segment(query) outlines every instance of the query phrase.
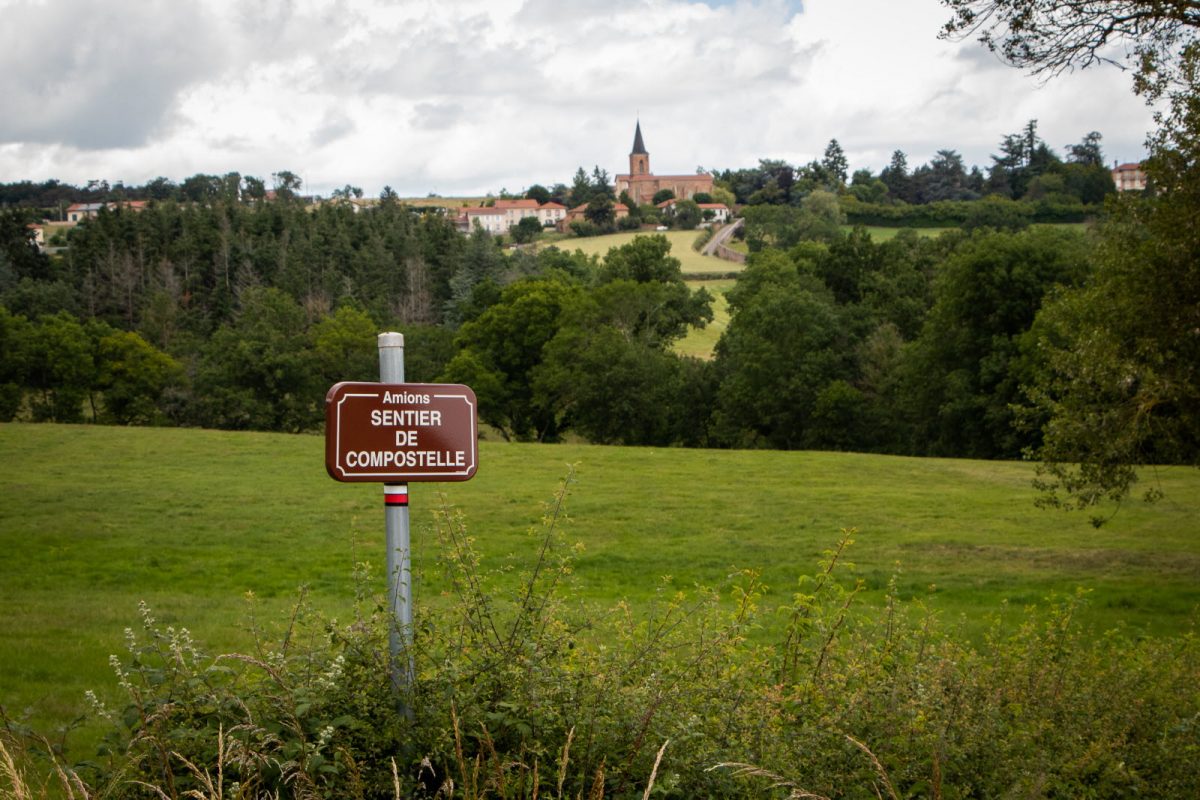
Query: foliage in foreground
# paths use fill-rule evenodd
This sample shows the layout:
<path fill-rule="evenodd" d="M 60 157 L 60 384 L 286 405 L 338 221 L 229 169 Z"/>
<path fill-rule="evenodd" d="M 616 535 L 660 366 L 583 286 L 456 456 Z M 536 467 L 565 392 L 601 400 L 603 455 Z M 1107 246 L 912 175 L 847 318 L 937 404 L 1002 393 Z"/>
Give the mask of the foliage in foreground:
<path fill-rule="evenodd" d="M 1200 649 L 1194 636 L 1131 642 L 1118 631 L 1091 638 L 1072 620 L 1082 596 L 1065 599 L 1040 615 L 1028 610 L 1014 628 L 997 622 L 980 647 L 968 646 L 940 628 L 934 616 L 903 602 L 893 587 L 882 613 L 856 609 L 857 587 L 840 580 L 852 534 L 845 531 L 813 576 L 801 577 L 789 603 L 771 610 L 758 607 L 761 588 L 753 574 L 736 573 L 726 589 L 679 591 L 664 577 L 657 601 L 639 613 L 622 604 L 603 611 L 573 608 L 568 600 L 572 552 L 561 535 L 565 484 L 530 537 L 533 557 L 513 582 L 507 565 L 491 572 L 482 565 L 460 516 L 445 510 L 438 523 L 443 564 L 453 589 L 443 601 L 423 610 L 415 637 L 411 689 L 390 680 L 385 602 L 364 588 L 350 623 L 322 618 L 301 600 L 280 636 L 260 633 L 254 652 L 212 656 L 195 644 L 186 630 L 162 629 L 143 607 L 141 631 L 126 630 L 126 653 L 111 660 L 126 703 L 120 710 L 89 699 L 110 730 L 98 758 L 69 768 L 44 756 L 11 722 L 0 736 L 0 798 L 34 797 L 55 791 L 71 797 L 763 797 L 1179 797 L 1200 795 Z M 757 624 L 769 614 L 783 615 L 782 640 L 766 641 Z"/>

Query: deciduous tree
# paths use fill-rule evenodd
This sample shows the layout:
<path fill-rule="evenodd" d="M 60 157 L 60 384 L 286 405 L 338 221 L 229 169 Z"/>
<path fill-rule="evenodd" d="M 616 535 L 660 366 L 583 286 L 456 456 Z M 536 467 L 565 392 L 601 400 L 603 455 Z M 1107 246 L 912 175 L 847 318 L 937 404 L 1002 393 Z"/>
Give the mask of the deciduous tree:
<path fill-rule="evenodd" d="M 976 36 L 1010 63 L 1045 77 L 1110 61 L 1134 70 L 1134 91 L 1150 100 L 1166 97 L 1167 108 L 1157 113 L 1158 130 L 1151 135 L 1147 170 L 1158 191 L 1157 199 L 1122 198 L 1104 229 L 1095 274 L 1089 285 L 1065 294 L 1047 310 L 1042 348 L 1048 352 L 1047 369 L 1029 389 L 1044 438 L 1041 447 L 1031 451 L 1043 461 L 1047 502 L 1083 507 L 1128 495 L 1141 465 L 1165 461 L 1200 465 L 1200 391 L 1194 366 L 1200 362 L 1200 232 L 1200 5 L 1194 0 L 1165 1 L 1155 0 L 942 0 L 954 13 L 942 32 L 945 37 Z"/>
<path fill-rule="evenodd" d="M 531 242 L 542 230 L 542 226 L 537 217 L 533 216 L 524 216 L 517 223 L 510 231 L 513 241 L 523 244 Z"/>
<path fill-rule="evenodd" d="M 507 439 L 542 440 L 555 436 L 556 410 L 539 406 L 535 401 L 532 384 L 534 369 L 542 362 L 544 346 L 558 333 L 561 316 L 566 308 L 581 301 L 584 289 L 566 276 L 560 274 L 519 281 L 505 288 L 498 302 L 490 307 L 478 318 L 463 325 L 456 339 L 459 352 L 447 365 L 441 379 L 471 385 L 477 395 L 481 419 L 494 427 Z"/>
<path fill-rule="evenodd" d="M 1196 57 L 1197 33 L 1200 29 L 1200 5 L 1194 0 L 941 0 L 953 14 L 943 28 L 941 36 L 954 39 L 977 37 L 985 46 L 1011 64 L 1045 78 L 1106 63 L 1135 69 L 1135 91 L 1155 97 L 1173 89 L 1189 90 L 1188 61 Z"/>
<path fill-rule="evenodd" d="M 1029 378 L 1029 366 L 1021 344 L 1047 294 L 1059 287 L 1079 284 L 1086 273 L 1086 249 L 1083 237 L 1075 232 L 1052 229 L 1036 229 L 1020 233 L 979 232 L 961 245 L 941 266 L 935 289 L 935 301 L 911 356 L 908 395 L 920 441 L 925 442 L 928 454 L 982 458 L 1017 457 L 1037 436 L 1015 430 L 1013 408 L 1021 399 L 1020 386 Z"/>

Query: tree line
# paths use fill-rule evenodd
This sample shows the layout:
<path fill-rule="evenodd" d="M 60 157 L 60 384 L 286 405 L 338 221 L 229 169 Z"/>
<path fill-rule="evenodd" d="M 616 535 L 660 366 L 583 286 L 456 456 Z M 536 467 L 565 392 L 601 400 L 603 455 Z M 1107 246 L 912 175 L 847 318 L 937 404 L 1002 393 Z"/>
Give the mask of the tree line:
<path fill-rule="evenodd" d="M 689 290 L 663 236 L 641 237 L 598 260 L 552 248 L 503 252 L 485 232 L 463 237 L 438 215 L 419 215 L 394 202 L 357 212 L 345 204 L 307 210 L 295 204 L 160 204 L 145 211 L 107 210 L 74 230 L 68 252 L 51 260 L 25 246 L 0 275 L 5 314 L 7 417 L 25 410 L 35 419 L 149 422 L 296 431 L 320 426 L 324 391 L 337 379 L 371 380 L 376 373 L 374 333 L 392 325 L 409 333 L 409 374 L 413 380 L 449 380 L 474 386 L 483 419 L 507 438 L 552 441 L 573 431 L 599 443 L 841 449 L 917 454 L 1014 457 L 1039 441 L 1036 431 L 1016 432 L 1011 410 L 1039 355 L 1029 332 L 1045 294 L 1085 279 L 1089 246 L 1080 232 L 1053 230 L 955 232 L 934 240 L 907 233 L 878 244 L 864 231 L 812 226 L 816 193 L 798 218 L 775 221 L 776 239 L 759 235 L 760 221 L 751 224 L 756 251 L 728 297 L 732 318 L 711 362 L 682 358 L 670 349 L 689 329 L 712 319 L 708 292 Z"/>
<path fill-rule="evenodd" d="M 950 201 L 967 201 L 988 197 L 1089 206 L 1100 204 L 1115 188 L 1101 149 L 1102 134 L 1092 131 L 1077 144 L 1067 146 L 1064 160 L 1037 134 L 1037 120 L 1030 120 L 1021 131 L 1003 136 L 988 168 L 967 167 L 961 155 L 953 149 L 942 149 L 927 163 L 911 168 L 903 150 L 894 150 L 888 165 L 877 174 L 866 168 L 850 173 L 848 159 L 836 138 L 829 141 L 822 157 L 798 166 L 779 159 L 762 159 L 756 167 L 714 171 L 717 182 L 731 192 L 740 205 L 799 205 L 811 192 L 821 190 L 846 195 L 863 204 L 920 205 Z"/>

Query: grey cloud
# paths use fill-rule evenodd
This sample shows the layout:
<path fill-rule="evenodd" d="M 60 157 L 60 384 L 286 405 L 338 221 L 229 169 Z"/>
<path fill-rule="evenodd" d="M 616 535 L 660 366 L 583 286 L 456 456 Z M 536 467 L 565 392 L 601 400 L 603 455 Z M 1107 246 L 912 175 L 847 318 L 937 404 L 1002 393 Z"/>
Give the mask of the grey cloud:
<path fill-rule="evenodd" d="M 974 41 L 962 42 L 954 54 L 954 61 L 964 66 L 971 72 L 1006 72 L 1014 69 L 983 45 Z"/>
<path fill-rule="evenodd" d="M 240 37 L 241 57 L 245 62 L 274 61 L 310 54 L 323 55 L 349 30 L 370 25 L 369 20 L 343 0 L 336 0 L 308 8 L 298 8 L 295 0 L 254 0 L 239 3 L 234 14 L 234 23 Z"/>
<path fill-rule="evenodd" d="M 417 104 L 414 109 L 413 126 L 418 129 L 435 131 L 450 129 L 462 119 L 464 112 L 464 107 L 456 103 L 447 104 L 422 102 Z"/>
<path fill-rule="evenodd" d="M 612 19 L 614 15 L 622 12 L 645 10 L 650 6 L 643 0 L 573 0 L 569 3 L 565 3 L 560 0 L 528 0 L 517 14 L 516 21 L 523 26 L 545 26 L 549 27 L 570 26 L 586 29 L 593 20 L 606 23 Z"/>
<path fill-rule="evenodd" d="M 310 135 L 310 140 L 313 145 L 319 147 L 332 143 L 354 132 L 356 127 L 353 121 L 342 111 L 338 109 L 328 111 L 320 124 Z"/>
<path fill-rule="evenodd" d="M 789 16 L 785 4 L 745 5 L 704 14 L 667 14 L 643 0 L 585 0 L 568 4 L 531 0 L 521 7 L 502 36 L 491 16 L 466 3 L 457 17 L 415 17 L 399 23 L 361 25 L 349 40 L 326 48 L 319 70 L 306 76 L 330 94 L 404 98 L 427 103 L 432 98 L 456 98 L 459 106 L 500 96 L 520 97 L 525 104 L 545 107 L 613 102 L 638 94 L 640 103 L 661 103 L 682 92 L 697 101 L 729 80 L 780 85 L 794 80 L 788 71 L 797 63 L 808 63 L 812 54 L 799 52 L 784 29 Z M 438 127 L 446 117 L 431 108 L 415 117 L 419 127 Z M 609 48 L 617 48 L 612 59 L 600 65 L 585 62 Z M 755 58 L 744 58 L 745 42 L 754 41 Z M 632 59 L 624 55 L 630 45 L 645 55 Z M 672 54 L 680 46 L 689 52 Z"/>
<path fill-rule="evenodd" d="M 432 95 L 493 96 L 510 92 L 525 96 L 546 92 L 549 87 L 543 68 L 545 45 L 532 41 L 505 42 L 500 46 L 489 43 L 490 21 L 481 17 L 465 19 L 453 25 L 431 24 L 379 37 L 378 51 L 392 53 L 391 61 L 377 66 L 363 76 L 365 86 L 381 94 L 408 97 L 427 97 Z"/>
<path fill-rule="evenodd" d="M 169 115 L 180 92 L 198 80 L 209 78 L 220 68 L 222 56 L 213 21 L 185 4 L 117 2 L 100 3 L 14 4 L 5 9 L 5 24 L 0 30 L 0 142 L 60 143 L 84 149 L 132 147 L 144 144 Z"/>

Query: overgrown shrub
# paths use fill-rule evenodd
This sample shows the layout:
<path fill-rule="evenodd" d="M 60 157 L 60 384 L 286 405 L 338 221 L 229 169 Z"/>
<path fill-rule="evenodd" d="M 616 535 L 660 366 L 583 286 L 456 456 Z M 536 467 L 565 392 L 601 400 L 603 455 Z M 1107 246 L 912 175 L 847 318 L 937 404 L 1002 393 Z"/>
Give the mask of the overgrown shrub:
<path fill-rule="evenodd" d="M 481 563 L 461 515 L 444 508 L 435 521 L 452 602 L 423 609 L 414 636 L 412 685 L 394 681 L 387 647 L 390 619 L 362 568 L 357 612 L 348 624 L 322 618 L 302 598 L 279 635 L 260 634 L 253 652 L 210 656 L 185 631 L 159 627 L 144 607 L 140 632 L 126 631 L 126 652 L 112 663 L 128 702 L 120 710 L 92 704 L 111 729 L 98 760 L 68 769 L 56 763 L 41 771 L 72 797 L 256 798 L 261 797 L 763 797 L 1194 797 L 1200 795 L 1200 654 L 1195 637 L 1133 641 L 1118 631 L 1092 638 L 1073 621 L 1082 592 L 1008 630 L 998 621 L 980 647 L 971 646 L 940 630 L 935 614 L 900 601 L 894 580 L 882 610 L 856 607 L 859 584 L 842 580 L 852 534 L 845 531 L 813 576 L 801 577 L 790 600 L 774 609 L 759 609 L 761 589 L 753 573 L 736 573 L 722 590 L 678 590 L 665 579 L 648 607 L 583 608 L 570 601 L 572 549 L 562 534 L 565 482 L 531 536 L 532 556 L 518 579 Z M 0 741 L 0 798 L 38 795 L 34 751 L 10 729 Z"/>

